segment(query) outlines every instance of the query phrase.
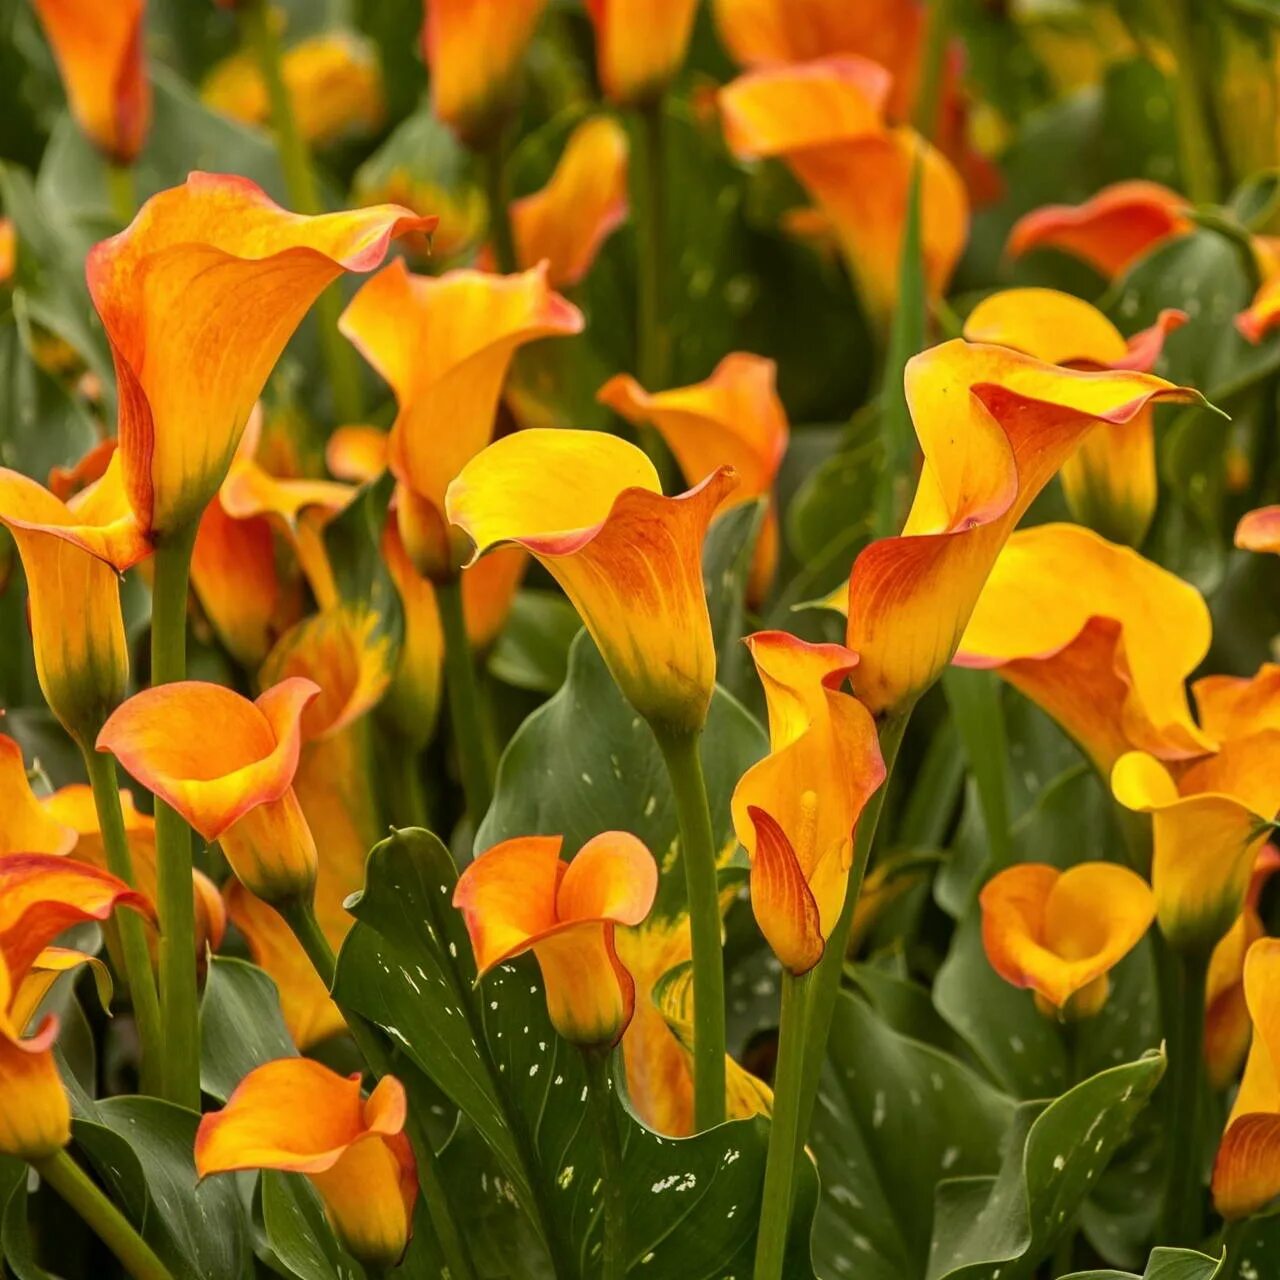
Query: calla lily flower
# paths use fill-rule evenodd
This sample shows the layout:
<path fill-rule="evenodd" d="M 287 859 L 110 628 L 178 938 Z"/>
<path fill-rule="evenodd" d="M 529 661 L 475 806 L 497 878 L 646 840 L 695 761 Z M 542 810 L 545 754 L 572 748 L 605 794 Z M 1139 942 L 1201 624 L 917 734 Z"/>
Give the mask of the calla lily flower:
<path fill-rule="evenodd" d="M 360 1263 L 380 1273 L 397 1265 L 410 1241 L 418 1185 L 413 1153 L 404 1131 L 407 1111 L 405 1089 L 394 1076 L 383 1076 L 367 1099 L 362 1096 L 359 1074 L 344 1078 L 319 1063 L 303 1058 L 284 1058 L 265 1063 L 244 1077 L 222 1110 L 203 1116 L 194 1142 L 196 1171 L 200 1177 L 242 1170 L 271 1169 L 305 1174 L 319 1193 L 331 1225 L 345 1249 Z"/>
<path fill-rule="evenodd" d="M 515 103 L 521 62 L 544 12 L 548 0 L 426 0 L 422 50 L 428 69 L 433 113 L 471 147 L 484 147 L 502 127 Z"/>
<path fill-rule="evenodd" d="M 1249 1050 L 1252 1028 L 1244 988 L 1244 968 L 1247 955 L 1254 942 L 1263 937 L 1266 931 L 1258 911 L 1259 900 L 1266 883 L 1280 867 L 1280 851 L 1268 843 L 1258 854 L 1251 876 L 1244 909 L 1229 931 L 1216 945 L 1210 958 L 1206 986 L 1205 1031 L 1205 1056 L 1211 1088 L 1224 1091 L 1236 1078 Z"/>
<path fill-rule="evenodd" d="M 1087 302 L 1053 289 L 1030 288 L 1002 291 L 981 301 L 967 319 L 963 334 L 969 340 L 1007 346 L 1044 361 L 1080 369 L 1127 369 L 1149 372 L 1160 355 L 1166 335 L 1187 321 L 1183 311 L 1163 310 L 1156 324 L 1126 342 L 1106 317 Z M 1062 464 L 1061 478 L 1068 505 L 1076 519 L 1115 541 L 1140 546 L 1154 514 L 1158 492 L 1155 455 L 1153 410 L 1149 408 L 1122 426 L 1100 426 L 1086 436 L 1076 452 Z"/>
<path fill-rule="evenodd" d="M 0 217 L 0 285 L 5 285 L 13 278 L 17 260 L 17 244 L 15 228 L 10 218 Z"/>
<path fill-rule="evenodd" d="M 852 678 L 855 692 L 873 713 L 906 707 L 930 684 L 952 658 L 999 552 L 1023 513 L 1084 436 L 1097 424 L 1125 424 L 1155 400 L 1198 401 L 1198 394 L 1149 374 L 1126 371 L 1079 372 L 1045 364 L 1008 349 L 953 340 L 919 354 L 908 362 L 905 376 L 907 400 L 924 457 L 923 471 L 901 536 L 875 541 L 857 557 L 848 583 L 848 645 L 861 656 Z"/>
<path fill-rule="evenodd" d="M 374 480 L 384 472 L 388 464 L 389 437 L 387 432 L 379 428 L 363 424 L 353 424 L 339 427 L 330 436 L 325 447 L 325 462 L 330 473 L 341 480 L 357 484 L 363 484 Z"/>
<path fill-rule="evenodd" d="M 1219 736 L 1196 725 L 1187 701 L 1186 680 L 1206 657 L 1212 636 L 1208 607 L 1196 589 L 1134 551 L 1108 542 L 1089 530 L 1071 524 L 1048 524 L 1014 532 L 996 559 L 961 640 L 955 662 L 965 667 L 992 668 L 1056 720 L 1106 775 L 1120 756 L 1136 747 L 1168 761 L 1197 757 L 1215 749 Z"/>
<path fill-rule="evenodd" d="M 1240 549 L 1263 553 L 1280 554 L 1280 504 L 1252 510 L 1240 519 L 1235 532 L 1235 545 Z"/>
<path fill-rule="evenodd" d="M 1212 1181 L 1213 1198 L 1218 1212 L 1229 1222 L 1244 1219 L 1265 1208 L 1280 1192 L 1280 1051 L 1280 939 L 1263 938 L 1252 943 L 1244 964 L 1244 995 L 1254 1032 L 1243 1076 L 1215 1162 Z"/>
<path fill-rule="evenodd" d="M 477 857 L 461 874 L 452 899 L 464 916 L 481 978 L 502 963 L 531 949 L 541 969 L 550 1018 L 557 1032 L 569 1042 L 585 1047 L 616 1045 L 631 1021 L 635 1001 L 634 980 L 619 960 L 615 944 L 616 926 L 638 926 L 649 914 L 657 889 L 657 868 L 651 854 L 639 840 L 625 832 L 605 832 L 587 842 L 569 864 L 560 860 L 562 837 L 531 836 L 506 840 Z"/>
<path fill-rule="evenodd" d="M 145 0 L 114 0 L 106 5 L 92 0 L 35 0 L 35 7 L 57 61 L 73 117 L 86 136 L 113 162 L 127 166 L 136 158 L 145 141 L 151 118 L 151 88 L 146 73 L 144 43 Z"/>
<path fill-rule="evenodd" d="M 932 298 L 942 295 L 967 238 L 968 200 L 962 183 L 948 160 L 910 127 L 886 125 L 884 116 L 891 80 L 883 68 L 863 58 L 843 57 L 747 73 L 722 90 L 719 97 L 726 138 L 732 152 L 744 159 L 777 157 L 785 161 L 833 225 L 869 316 L 883 328 L 896 305 L 902 241 L 914 168 L 919 160 L 921 179 L 921 244 L 926 285 Z"/>
<path fill-rule="evenodd" d="M 285 212 L 246 178 L 193 172 L 184 184 L 150 198 L 126 231 L 95 246 L 86 263 L 89 289 L 110 340 L 120 395 L 119 436 L 126 491 L 140 529 L 154 540 L 192 529 L 225 476 L 260 391 L 288 339 L 318 295 L 345 271 L 368 271 L 380 264 L 397 235 L 430 229 L 435 222 L 391 205 L 310 217 Z"/>
<path fill-rule="evenodd" d="M 576 126 L 546 187 L 512 202 L 509 213 L 518 263 L 527 269 L 546 259 L 548 283 L 557 288 L 575 286 L 586 276 L 605 240 L 624 222 L 628 214 L 628 144 L 626 132 L 615 119 L 598 115 Z"/>
<path fill-rule="evenodd" d="M 1023 863 L 1006 868 L 987 882 L 980 895 L 984 949 L 993 968 L 1011 985 L 1033 989 L 1040 1012 L 1066 1021 L 1095 1015 L 1109 994 L 1109 971 L 1142 940 L 1156 913 L 1151 890 L 1142 878 L 1126 868 L 1103 862 L 1083 862 L 1063 871 L 1047 864 Z"/>
<path fill-rule="evenodd" d="M 1252 677 L 1239 677 L 1217 675 L 1204 677 L 1194 683 L 1193 694 L 1203 730 L 1218 742 L 1249 736 L 1263 730 L 1280 728 L 1280 665 L 1265 662 Z"/>
<path fill-rule="evenodd" d="M 772 580 L 778 556 L 778 521 L 771 491 L 788 444 L 789 428 L 785 410 L 776 392 L 776 364 L 771 360 L 741 352 L 725 357 L 705 382 L 650 395 L 630 375 L 616 375 L 600 389 L 597 399 L 634 424 L 650 423 L 662 436 L 674 454 L 687 482 L 694 485 L 726 463 L 734 467 L 740 481 L 733 500 L 749 501 L 761 496 L 769 497 L 769 506 L 753 559 L 748 594 L 753 603 L 762 600 Z"/>
<path fill-rule="evenodd" d="M 519 346 L 545 336 L 578 333 L 584 324 L 581 312 L 548 287 L 545 267 L 506 277 L 462 269 L 437 278 L 412 276 L 399 261 L 369 281 L 349 304 L 340 323 L 342 331 L 392 387 L 399 408 L 389 443 L 389 462 L 398 482 L 396 504 L 402 540 L 420 573 L 437 580 L 453 579 L 466 556 L 450 528 L 444 510 L 446 489 L 457 474 L 490 440 L 500 393 L 513 355 Z"/>
<path fill-rule="evenodd" d="M 98 750 L 111 752 L 133 777 L 175 810 L 207 841 L 218 841 L 239 880 L 266 902 L 283 902 L 312 895 L 316 874 L 316 847 L 292 786 L 300 752 L 303 710 L 321 691 L 312 681 L 295 677 L 270 688 L 253 703 L 226 687 L 197 681 L 176 682 L 141 691 L 120 706 L 106 722 L 98 739 Z"/>
<path fill-rule="evenodd" d="M 577 609 L 620 689 L 640 714 L 665 732 L 690 733 L 702 728 L 715 681 L 715 652 L 701 573 L 701 546 L 708 524 L 735 484 L 733 468 L 721 467 L 688 492 L 672 499 L 663 496 L 654 466 L 641 450 L 618 438 L 594 432 L 532 428 L 501 439 L 473 458 L 448 488 L 447 517 L 470 536 L 479 555 L 500 544 L 513 541 L 533 554 L 555 577 Z"/>
<path fill-rule="evenodd" d="M 645 106 L 659 99 L 684 62 L 699 0 L 586 0 L 586 8 L 595 29 L 597 74 L 604 93 L 614 103 L 623 106 Z"/>
<path fill-rule="evenodd" d="M 1081 205 L 1047 205 L 1024 216 L 1011 229 L 1006 252 L 1016 257 L 1038 247 L 1052 247 L 1085 261 L 1107 279 L 1113 279 L 1127 271 L 1133 263 L 1164 241 L 1187 232 L 1192 225 L 1187 215 L 1191 205 L 1184 197 L 1160 184 L 1144 180 L 1127 180 L 1107 186 Z"/>
<path fill-rule="evenodd" d="M 5 817 L 0 826 L 0 857 L 23 853 L 37 853 L 55 856 L 68 854 L 76 844 L 76 832 L 68 824 L 49 813 L 32 791 L 19 744 L 11 738 L 0 734 L 0 799 Z"/>
<path fill-rule="evenodd" d="M 1280 323 L 1280 273 L 1273 270 L 1266 275 L 1247 309 L 1236 316 L 1235 323 L 1237 330 L 1251 343 L 1257 344 Z"/>
<path fill-rule="evenodd" d="M 1226 742 L 1217 753 L 1172 770 L 1144 751 L 1122 755 L 1112 770 L 1111 781 L 1114 797 L 1128 809 L 1152 814 L 1154 843 L 1152 879 L 1161 931 L 1176 950 L 1208 954 L 1244 909 L 1253 864 L 1280 806 L 1280 730 L 1269 729 Z"/>
<path fill-rule="evenodd" d="M 733 793 L 732 810 L 735 829 L 751 860 L 751 904 L 762 932 L 783 965 L 796 975 L 805 973 L 820 961 L 828 938 L 843 909 L 851 866 L 854 827 L 864 806 L 885 777 L 874 721 L 861 702 L 840 688 L 857 663 L 857 655 L 839 645 L 813 645 L 782 632 L 761 632 L 746 639 L 766 694 L 771 752 L 744 774 Z"/>
<path fill-rule="evenodd" d="M 18 854 L 0 859 L 0 1154 L 31 1160 L 51 1155 L 66 1145 L 70 1137 L 70 1106 L 51 1050 L 59 1029 L 55 1015 L 48 1015 L 29 1037 L 26 1033 L 46 984 L 35 971 L 47 946 L 68 927 L 84 921 L 105 921 L 118 906 L 133 909 L 155 922 L 153 910 L 145 898 L 114 877 L 71 859 L 34 854 Z"/>

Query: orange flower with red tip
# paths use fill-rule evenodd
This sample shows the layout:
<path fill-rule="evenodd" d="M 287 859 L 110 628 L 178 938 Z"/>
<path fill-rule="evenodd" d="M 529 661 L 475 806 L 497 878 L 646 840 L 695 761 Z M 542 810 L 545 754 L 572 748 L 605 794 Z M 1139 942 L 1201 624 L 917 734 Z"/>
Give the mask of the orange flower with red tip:
<path fill-rule="evenodd" d="M 1280 504 L 1256 509 L 1245 514 L 1238 523 L 1234 537 L 1235 547 L 1254 552 L 1280 554 Z"/>
<path fill-rule="evenodd" d="M 842 687 L 858 656 L 839 645 L 813 645 L 782 632 L 760 632 L 746 639 L 764 688 L 769 717 L 770 753 L 745 773 L 734 790 L 732 809 L 735 829 L 751 860 L 751 902 L 760 929 L 783 965 L 796 976 L 805 973 L 820 961 L 828 938 L 844 906 L 852 857 L 854 828 L 863 807 L 886 776 L 874 724 L 868 711 Z"/>
<path fill-rule="evenodd" d="M 437 278 L 412 276 L 399 261 L 365 284 L 345 311 L 339 327 L 392 388 L 399 408 L 389 443 L 389 463 L 398 483 L 395 507 L 405 548 L 419 572 L 438 581 L 454 578 L 466 557 L 445 515 L 445 493 L 451 481 L 491 439 L 501 389 L 515 351 L 524 344 L 550 335 L 579 333 L 584 322 L 580 311 L 548 287 L 545 266 L 508 277 L 461 269 Z"/>
<path fill-rule="evenodd" d="M 117 907 L 128 907 L 155 921 L 152 908 L 143 896 L 109 874 L 70 859 L 36 854 L 18 854 L 0 858 L 0 1153 L 32 1161 L 59 1151 L 70 1139 L 70 1106 L 51 1050 L 59 1029 L 56 1017 L 48 1014 L 29 1037 L 26 1032 L 47 984 L 36 972 L 47 947 L 61 932 L 82 921 L 105 921 Z"/>
<path fill-rule="evenodd" d="M 641 450 L 618 438 L 594 432 L 532 428 L 501 439 L 473 458 L 448 488 L 447 517 L 469 535 L 479 555 L 502 543 L 515 543 L 532 553 L 554 576 L 577 609 L 620 689 L 639 713 L 662 732 L 691 733 L 702 728 L 715 682 L 715 652 L 701 571 L 701 546 L 709 523 L 735 485 L 733 468 L 721 467 L 688 492 L 673 498 L 663 496 L 654 466 Z"/>
<path fill-rule="evenodd" d="M 1046 864 L 1024 863 L 1006 868 L 987 882 L 980 895 L 983 944 L 991 965 L 1009 984 L 1034 990 L 1037 1007 L 1045 1014 L 1068 1020 L 1096 1015 L 1109 996 L 1109 972 L 1143 937 L 1156 914 L 1152 893 L 1145 881 L 1129 869 L 1103 862 L 1083 862 L 1063 871 Z"/>
<path fill-rule="evenodd" d="M 586 0 L 587 10 L 595 29 L 597 74 L 604 94 L 620 106 L 646 106 L 658 100 L 683 64 L 696 15 L 699 0 Z"/>
<path fill-rule="evenodd" d="M 1124 273 L 1133 263 L 1164 241 L 1187 232 L 1192 225 L 1187 215 L 1191 205 L 1184 197 L 1162 185 L 1144 180 L 1128 180 L 1109 185 L 1080 205 L 1047 205 L 1026 215 L 1013 226 L 1007 245 L 1008 253 L 1016 257 L 1038 247 L 1053 247 L 1085 261 L 1110 280 Z"/>
<path fill-rule="evenodd" d="M 316 876 L 316 848 L 292 786 L 301 748 L 303 710 L 321 690 L 310 680 L 293 678 L 271 687 L 253 703 L 223 686 L 195 681 L 176 682 L 144 690 L 123 703 L 104 725 L 96 746 L 113 754 L 130 774 L 181 815 L 208 842 L 218 841 L 238 879 L 264 901 L 281 903 L 311 896 Z"/>
<path fill-rule="evenodd" d="M 1249 342 L 1257 344 L 1280 323 L 1280 273 L 1273 269 L 1267 272 L 1248 308 L 1235 317 L 1236 328 Z"/>
<path fill-rule="evenodd" d="M 773 578 L 778 552 L 778 523 L 772 488 L 788 444 L 789 428 L 786 413 L 776 391 L 776 364 L 771 360 L 745 353 L 732 353 L 721 361 L 708 379 L 699 384 L 650 394 L 628 375 L 616 375 L 599 390 L 597 398 L 631 422 L 651 424 L 661 434 L 675 456 L 688 483 L 696 484 L 724 464 L 734 466 L 739 482 L 733 501 L 749 501 L 762 495 L 770 500 L 753 559 L 748 594 L 753 603 L 762 600 Z"/>
<path fill-rule="evenodd" d="M 151 89 L 145 67 L 144 40 L 145 0 L 113 0 L 110 4 L 91 0 L 34 0 L 36 11 L 53 48 L 72 114 L 81 129 L 112 163 L 130 165 L 143 147 L 151 120 Z"/>
<path fill-rule="evenodd" d="M 24 763 L 22 749 L 14 739 L 0 734 L 0 799 L 5 817 L 0 826 L 0 858 L 18 853 L 37 853 L 57 856 L 69 853 L 76 843 L 76 832 L 68 824 L 49 812 L 32 791 Z"/>
<path fill-rule="evenodd" d="M 379 1273 L 398 1264 L 409 1242 L 418 1187 L 414 1157 L 405 1131 L 407 1104 L 404 1088 L 394 1076 L 383 1076 L 366 1099 L 362 1094 L 359 1074 L 344 1078 L 319 1063 L 303 1058 L 283 1058 L 266 1063 L 245 1075 L 222 1110 L 202 1117 L 195 1141 L 195 1165 L 199 1177 L 242 1170 L 270 1169 L 305 1174 L 319 1194 L 331 1225 L 344 1248 L 360 1263 Z"/>
<path fill-rule="evenodd" d="M 657 867 L 648 849 L 632 835 L 614 831 L 594 836 L 567 865 L 560 857 L 562 837 L 530 836 L 507 840 L 483 853 L 461 873 L 452 901 L 462 911 L 481 978 L 501 963 L 531 950 L 541 969 L 550 1018 L 557 1032 L 568 1041 L 584 1047 L 616 1045 L 632 1018 L 635 994 L 633 978 L 617 958 L 615 928 L 642 924 L 652 906 L 657 890 Z"/>
<path fill-rule="evenodd" d="M 111 346 L 119 390 L 119 440 L 127 495 L 141 531 L 155 539 L 191 531 L 227 472 L 255 402 L 282 349 L 316 297 L 345 271 L 368 271 L 381 263 L 396 236 L 430 229 L 435 222 L 391 205 L 309 217 L 285 212 L 246 178 L 193 172 L 184 184 L 150 198 L 126 231 L 95 246 L 86 262 L 89 288 Z"/>

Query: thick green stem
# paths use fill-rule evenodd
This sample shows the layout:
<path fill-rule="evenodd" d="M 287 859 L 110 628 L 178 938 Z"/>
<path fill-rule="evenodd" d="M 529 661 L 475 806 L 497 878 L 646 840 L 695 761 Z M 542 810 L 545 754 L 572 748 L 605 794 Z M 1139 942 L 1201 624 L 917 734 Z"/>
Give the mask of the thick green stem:
<path fill-rule="evenodd" d="M 82 1219 L 115 1256 L 132 1280 L 174 1280 L 170 1272 L 119 1210 L 64 1150 L 32 1163 L 37 1172 Z"/>
<path fill-rule="evenodd" d="M 449 1195 L 442 1178 L 434 1148 L 417 1118 L 411 1111 L 405 1124 L 414 1152 L 419 1185 L 442 1253 L 449 1270 L 450 1280 L 476 1280 L 476 1273 L 467 1248 L 454 1220 Z M 277 907 L 327 989 L 332 991 L 336 973 L 335 955 L 317 920 L 312 901 L 300 899 Z M 390 1073 L 389 1057 L 376 1028 L 359 1015 L 339 1006 L 354 1041 L 372 1074 L 378 1079 Z"/>
<path fill-rule="evenodd" d="M 157 861 L 157 906 L 160 927 L 159 948 L 160 993 L 165 1053 L 162 1094 L 168 1101 L 199 1111 L 199 1043 L 191 830 L 179 814 L 157 797 L 155 804 L 155 830 Z M 186 626 L 190 562 L 195 530 L 158 544 L 155 551 L 151 632 L 151 675 L 153 687 L 184 679 L 186 674 Z"/>
<path fill-rule="evenodd" d="M 421 827 L 426 829 L 429 825 L 428 810 L 422 777 L 423 754 L 406 741 L 398 738 L 391 738 L 390 747 L 395 774 L 392 798 L 395 824 L 400 827 Z"/>
<path fill-rule="evenodd" d="M 1169 1068 L 1165 1083 L 1167 1108 L 1166 1130 L 1170 1137 L 1170 1150 L 1178 1154 L 1168 1162 L 1162 1241 L 1172 1245 L 1194 1245 L 1200 1240 L 1203 1226 L 1203 1199 L 1201 1151 L 1205 996 L 1208 962 L 1205 955 L 1173 953 L 1174 1023 L 1165 1031 L 1169 1054 Z"/>
<path fill-rule="evenodd" d="M 108 162 L 106 166 L 106 182 L 112 214 L 122 228 L 132 222 L 137 210 L 136 173 L 131 165 Z"/>
<path fill-rule="evenodd" d="M 484 171 L 489 218 L 490 240 L 497 269 L 501 274 L 511 274 L 519 269 L 509 212 L 509 194 L 507 168 L 507 149 L 505 143 L 505 130 L 498 130 L 482 158 Z"/>
<path fill-rule="evenodd" d="M 955 0 L 932 0 L 929 6 L 927 31 L 913 115 L 916 129 L 926 138 L 933 139 L 937 131 L 941 93 L 946 71 L 946 61 Z"/>
<path fill-rule="evenodd" d="M 782 975 L 779 1047 L 774 1082 L 774 1097 L 753 1280 L 782 1280 L 791 1215 L 796 1167 L 803 1148 L 801 1126 L 811 972 L 797 978 L 785 970 Z"/>
<path fill-rule="evenodd" d="M 665 325 L 663 286 L 667 265 L 666 260 L 667 218 L 665 178 L 664 105 L 660 98 L 640 109 L 638 116 L 640 140 L 637 168 L 638 259 L 637 268 L 637 375 L 643 386 L 652 393 L 665 389 L 669 375 L 667 335 Z"/>
<path fill-rule="evenodd" d="M 822 960 L 813 972 L 809 997 L 809 1026 L 805 1050 L 804 1075 L 801 1090 L 800 1135 L 808 1134 L 828 1040 L 836 1006 L 854 913 L 889 783 L 912 708 L 908 706 L 900 712 L 887 716 L 880 726 L 879 743 L 886 770 L 885 780 L 866 805 L 857 823 L 852 862 L 845 899 L 840 916 L 827 941 Z"/>
<path fill-rule="evenodd" d="M 143 919 L 127 909 L 116 916 L 127 981 L 141 1046 L 140 1078 L 143 1092 L 150 1092 L 162 1078 L 161 1066 L 164 1056 L 164 1039 L 159 1003 Z M 84 759 L 94 798 L 108 868 L 115 876 L 131 886 L 135 885 L 131 855 L 124 826 L 115 763 L 112 757 L 85 749 Z"/>
<path fill-rule="evenodd" d="M 1174 116 L 1183 188 L 1194 203 L 1214 203 L 1221 198 L 1223 178 L 1212 131 L 1206 87 L 1204 83 L 1197 44 L 1192 25 L 1192 10 L 1187 0 L 1154 0 L 1150 7 L 1174 61 L 1169 81 L 1174 103 Z"/>
<path fill-rule="evenodd" d="M 603 1250 L 600 1280 L 623 1280 L 627 1270 L 626 1247 L 626 1225 L 627 1209 L 623 1179 L 623 1157 L 613 1105 L 610 1072 L 611 1051 L 607 1049 L 585 1049 L 582 1054 L 588 1079 L 588 1104 L 600 1148 L 603 1174 Z"/>
<path fill-rule="evenodd" d="M 665 733 L 655 730 L 671 782 L 678 818 L 681 857 L 684 867 L 690 917 L 694 1003 L 694 1079 L 695 1129 L 702 1131 L 725 1121 L 725 1065 L 726 1045 L 722 926 L 718 894 L 715 845 L 701 760 L 699 733 Z"/>
<path fill-rule="evenodd" d="M 451 725 L 466 798 L 467 811 L 474 828 L 478 829 L 492 799 L 492 768 L 487 751 L 482 708 L 472 646 L 466 629 L 461 578 L 448 582 L 437 583 L 435 588 L 438 608 L 445 640 L 445 674 Z"/>
<path fill-rule="evenodd" d="M 248 0 L 240 6 L 245 41 L 254 51 L 268 94 L 273 128 L 289 201 L 297 212 L 312 216 L 324 212 L 307 142 L 299 130 L 282 70 L 281 51 L 268 0 Z M 359 369 L 354 349 L 342 336 L 337 326 L 344 301 L 336 284 L 320 295 L 314 307 L 333 397 L 334 411 L 341 423 L 360 422 L 363 412 Z"/>

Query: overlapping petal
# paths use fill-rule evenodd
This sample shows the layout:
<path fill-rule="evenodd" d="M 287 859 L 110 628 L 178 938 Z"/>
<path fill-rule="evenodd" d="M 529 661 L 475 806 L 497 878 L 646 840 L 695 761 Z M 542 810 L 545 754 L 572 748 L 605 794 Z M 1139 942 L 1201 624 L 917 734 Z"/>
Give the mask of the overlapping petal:
<path fill-rule="evenodd" d="M 697 0 L 586 0 L 586 6 L 595 30 L 597 74 L 603 91 L 613 102 L 625 106 L 644 106 L 657 100 L 683 64 L 698 7 Z"/>
<path fill-rule="evenodd" d="M 68 824 L 49 813 L 33 793 L 28 778 L 21 747 L 11 738 L 0 734 L 0 803 L 3 807 L 4 819 L 0 826 L 0 857 L 23 853 L 39 853 L 57 856 L 69 853 L 76 843 L 76 832 Z"/>

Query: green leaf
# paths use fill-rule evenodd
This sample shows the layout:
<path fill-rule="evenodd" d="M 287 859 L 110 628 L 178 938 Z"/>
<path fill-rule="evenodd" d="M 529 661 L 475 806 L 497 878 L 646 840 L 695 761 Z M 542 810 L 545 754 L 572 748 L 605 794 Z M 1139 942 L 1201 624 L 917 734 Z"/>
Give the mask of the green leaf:
<path fill-rule="evenodd" d="M 1003 684 L 994 672 L 948 667 L 943 673 L 942 682 L 981 805 L 983 820 L 990 851 L 990 865 L 997 870 L 1008 864 L 1010 811 L 1008 773 L 1008 747 L 1003 712 Z"/>
<path fill-rule="evenodd" d="M 364 1270 L 338 1246 L 317 1193 L 303 1175 L 264 1170 L 260 1181 L 263 1222 L 268 1243 L 277 1260 L 298 1280 L 363 1280 Z"/>
<path fill-rule="evenodd" d="M 1112 1270 L 1097 1270 L 1073 1273 L 1061 1280 L 1215 1280 L 1225 1276 L 1222 1260 L 1189 1250 L 1165 1248 L 1156 1248 L 1152 1252 L 1146 1268 L 1140 1278 L 1132 1273 Z"/>
<path fill-rule="evenodd" d="M 264 971 L 242 959 L 215 955 L 211 960 L 200 1009 L 201 1059 L 201 1090 L 224 1102 L 243 1078 L 254 1068 L 278 1058 L 297 1056 L 297 1051 L 285 1026 L 275 983 Z"/>
<path fill-rule="evenodd" d="M 1076 1210 L 1121 1144 L 1164 1073 L 1165 1058 L 1161 1051 L 1091 1077 L 1051 1103 L 1027 1102 L 1018 1108 L 1000 1172 L 994 1177 L 959 1178 L 943 1183 L 938 1190 L 927 1280 L 989 1280 L 995 1267 L 1006 1280 L 1028 1280 L 1063 1232 L 1071 1228 Z"/>
<path fill-rule="evenodd" d="M 505 625 L 488 659 L 488 671 L 494 678 L 514 687 L 544 694 L 554 693 L 563 683 L 567 675 L 569 650 L 582 625 L 574 607 L 558 592 L 526 588 L 517 593 Z"/>
<path fill-rule="evenodd" d="M 10 1157 L 0 1157 L 0 1257 L 16 1280 L 57 1280 L 54 1276 L 37 1263 L 28 1222 L 28 1169 L 25 1163 Z"/>
<path fill-rule="evenodd" d="M 735 506 L 717 518 L 708 531 L 702 554 L 702 570 L 707 593 L 707 601 L 717 653 L 718 680 L 726 689 L 735 687 L 737 674 L 742 664 L 745 600 L 757 539 L 765 518 L 768 502 L 762 498 Z"/>

